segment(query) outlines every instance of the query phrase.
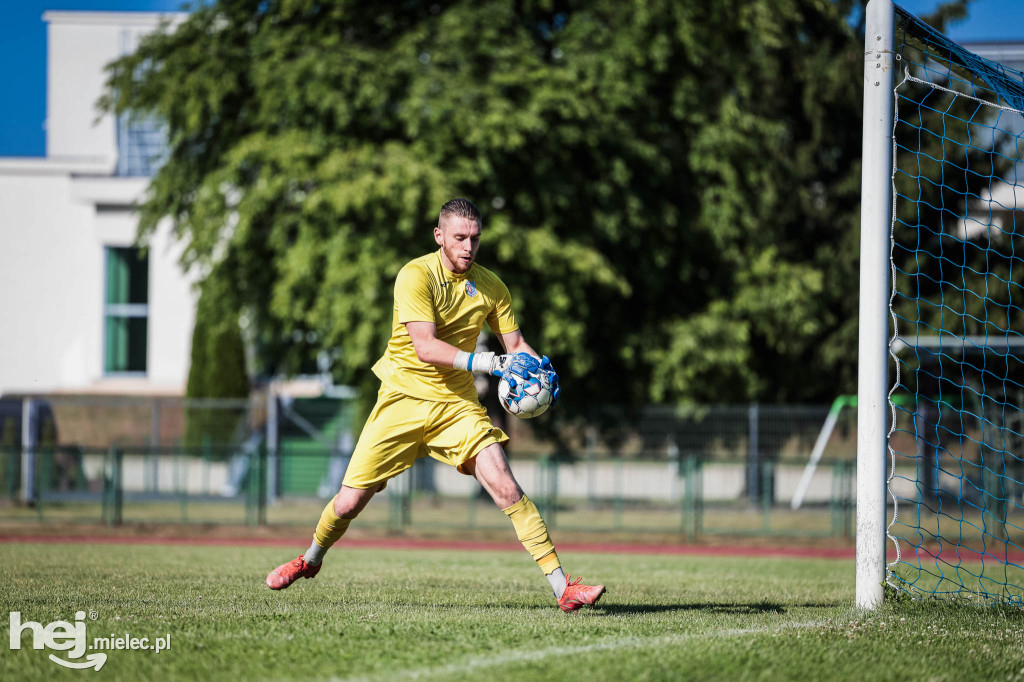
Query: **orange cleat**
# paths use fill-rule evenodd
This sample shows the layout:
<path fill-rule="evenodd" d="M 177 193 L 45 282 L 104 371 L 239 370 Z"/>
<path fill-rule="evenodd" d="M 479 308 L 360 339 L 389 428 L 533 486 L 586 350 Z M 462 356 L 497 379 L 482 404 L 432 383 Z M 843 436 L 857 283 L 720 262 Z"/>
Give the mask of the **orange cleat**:
<path fill-rule="evenodd" d="M 302 555 L 296 559 L 281 565 L 276 568 L 267 576 L 266 581 L 267 586 L 271 589 L 278 590 L 284 589 L 300 578 L 312 578 L 317 575 L 323 564 L 311 565 L 306 563 Z"/>
<path fill-rule="evenodd" d="M 582 606 L 587 605 L 593 606 L 597 603 L 606 590 L 605 586 L 601 585 L 593 586 L 581 585 L 579 576 L 574 582 L 569 582 L 569 578 L 567 575 L 566 580 L 566 588 L 562 596 L 558 601 L 558 605 L 563 611 L 568 612 L 578 609 Z"/>

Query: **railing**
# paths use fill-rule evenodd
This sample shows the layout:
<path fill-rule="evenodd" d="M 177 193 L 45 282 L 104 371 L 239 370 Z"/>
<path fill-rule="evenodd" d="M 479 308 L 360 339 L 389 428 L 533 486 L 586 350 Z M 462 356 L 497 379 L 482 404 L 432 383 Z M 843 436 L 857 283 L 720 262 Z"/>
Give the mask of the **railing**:
<path fill-rule="evenodd" d="M 0 452 L 0 488 L 7 497 L 0 502 L 0 521 L 124 524 L 131 523 L 172 524 L 296 525 L 312 527 L 327 496 L 339 487 L 347 459 L 330 450 L 281 453 L 273 463 L 263 443 L 250 449 L 208 447 L 196 449 L 145 446 L 97 448 L 40 448 L 27 459 L 19 448 Z M 684 455 L 674 458 L 628 458 L 592 455 L 527 457 L 513 456 L 511 466 L 522 487 L 537 504 L 550 528 L 567 531 L 659 534 L 692 541 L 714 537 L 749 536 L 851 538 L 853 533 L 855 468 L 852 460 L 821 461 L 801 509 L 791 510 L 789 504 L 804 468 L 800 462 L 761 461 L 757 495 L 750 495 L 750 463 L 748 459 Z M 385 529 L 394 533 L 420 530 L 507 529 L 509 524 L 473 479 L 426 457 L 393 481 L 364 511 L 356 525 Z M 32 463 L 34 495 L 22 496 L 22 463 Z"/>

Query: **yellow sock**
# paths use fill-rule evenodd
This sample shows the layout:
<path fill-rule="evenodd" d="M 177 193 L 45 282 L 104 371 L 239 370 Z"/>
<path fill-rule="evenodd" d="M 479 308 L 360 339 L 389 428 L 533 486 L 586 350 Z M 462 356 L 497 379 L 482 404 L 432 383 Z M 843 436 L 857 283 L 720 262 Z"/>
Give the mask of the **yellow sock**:
<path fill-rule="evenodd" d="M 534 503 L 525 495 L 518 502 L 503 510 L 512 522 L 518 538 L 546 575 L 552 573 L 560 567 L 560 562 L 552 542 L 549 536 L 546 525 Z"/>
<path fill-rule="evenodd" d="M 329 548 L 339 540 L 347 530 L 351 520 L 338 517 L 334 511 L 334 498 L 325 507 L 316 528 L 314 536 L 314 543 L 324 548 Z"/>
<path fill-rule="evenodd" d="M 552 551 L 537 561 L 538 564 L 544 574 L 549 575 L 561 567 L 560 561 L 555 550 L 553 548 Z"/>

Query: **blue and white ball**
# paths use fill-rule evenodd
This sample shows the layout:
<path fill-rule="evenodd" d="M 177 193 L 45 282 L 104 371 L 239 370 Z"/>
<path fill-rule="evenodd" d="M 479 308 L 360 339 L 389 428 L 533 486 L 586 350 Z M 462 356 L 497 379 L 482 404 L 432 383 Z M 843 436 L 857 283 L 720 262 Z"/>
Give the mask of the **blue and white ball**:
<path fill-rule="evenodd" d="M 498 385 L 498 397 L 504 409 L 511 414 L 523 419 L 528 419 L 536 417 L 546 412 L 552 403 L 554 387 L 551 382 L 550 375 L 546 372 L 534 373 L 525 378 L 502 376 Z"/>

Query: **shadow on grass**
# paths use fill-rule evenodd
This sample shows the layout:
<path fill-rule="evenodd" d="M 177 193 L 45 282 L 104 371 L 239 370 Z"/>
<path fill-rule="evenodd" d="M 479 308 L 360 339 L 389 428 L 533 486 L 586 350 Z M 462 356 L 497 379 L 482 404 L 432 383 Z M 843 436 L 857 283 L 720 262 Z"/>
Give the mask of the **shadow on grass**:
<path fill-rule="evenodd" d="M 609 603 L 603 601 L 592 607 L 584 607 L 581 611 L 612 615 L 646 614 L 677 612 L 700 612 L 712 614 L 750 615 L 759 614 L 785 614 L 793 608 L 835 608 L 838 604 L 830 602 L 810 603 L 812 602 L 783 604 L 769 601 L 747 603 L 723 603 L 705 602 L 674 604 Z M 396 600 L 388 603 L 391 608 L 421 608 L 461 610 L 469 609 L 484 610 L 501 610 L 510 608 L 551 610 L 553 603 L 523 603 L 517 604 L 432 602 L 428 604 L 420 602 Z M 340 603 L 338 607 L 348 607 L 348 603 Z"/>
<path fill-rule="evenodd" d="M 598 604 L 594 609 L 613 615 L 621 615 L 635 613 L 657 613 L 679 611 L 696 611 L 710 613 L 739 614 L 761 614 L 765 613 L 784 614 L 791 607 L 804 608 L 831 607 L 836 605 L 830 603 L 812 604 L 794 604 L 786 605 L 770 602 L 759 602 L 757 603 L 704 603 L 682 604 Z"/>

